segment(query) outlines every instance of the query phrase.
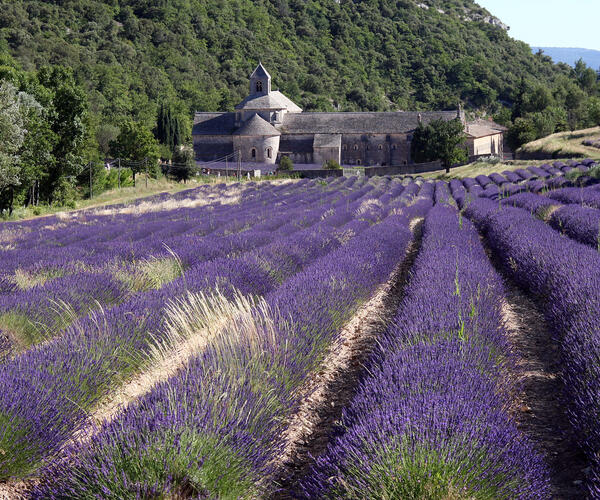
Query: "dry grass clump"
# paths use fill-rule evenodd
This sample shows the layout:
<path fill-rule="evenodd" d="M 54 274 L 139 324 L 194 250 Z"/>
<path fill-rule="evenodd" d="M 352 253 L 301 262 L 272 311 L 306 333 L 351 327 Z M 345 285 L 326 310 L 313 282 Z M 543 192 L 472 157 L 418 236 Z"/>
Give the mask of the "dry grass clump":
<path fill-rule="evenodd" d="M 248 337 L 264 335 L 264 331 L 260 329 L 263 325 L 257 325 L 255 318 L 258 310 L 266 318 L 266 304 L 263 299 L 256 300 L 235 291 L 229 299 L 218 290 L 211 293 L 189 293 L 184 297 L 172 300 L 165 309 L 165 319 L 166 339 L 156 344 L 152 350 L 146 363 L 146 368 L 117 390 L 111 392 L 110 398 L 97 407 L 91 416 L 96 423 L 112 420 L 118 412 L 151 390 L 155 385 L 168 379 L 186 366 L 192 357 L 202 352 L 208 342 L 219 342 L 224 348 L 228 343 L 237 341 L 229 333 L 235 331 Z M 234 323 L 238 329 L 228 328 Z"/>

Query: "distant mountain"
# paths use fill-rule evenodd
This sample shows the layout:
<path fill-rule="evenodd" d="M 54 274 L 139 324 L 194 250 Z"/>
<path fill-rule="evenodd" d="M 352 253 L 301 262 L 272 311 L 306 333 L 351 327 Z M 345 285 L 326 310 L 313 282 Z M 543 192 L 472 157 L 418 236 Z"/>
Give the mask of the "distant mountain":
<path fill-rule="evenodd" d="M 555 63 L 562 62 L 574 66 L 576 61 L 581 58 L 588 66 L 596 70 L 600 69 L 600 51 L 596 50 L 579 48 L 566 48 L 544 47 L 531 47 L 534 53 L 541 49 L 544 53 L 552 58 Z"/>

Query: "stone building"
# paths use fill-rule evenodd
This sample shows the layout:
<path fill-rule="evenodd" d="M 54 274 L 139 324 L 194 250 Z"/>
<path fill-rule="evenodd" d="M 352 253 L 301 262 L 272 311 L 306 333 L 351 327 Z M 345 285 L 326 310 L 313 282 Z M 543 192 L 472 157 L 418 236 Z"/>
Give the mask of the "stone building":
<path fill-rule="evenodd" d="M 210 113 L 195 112 L 192 136 L 197 160 L 202 161 L 217 160 L 234 154 L 244 162 L 273 164 L 283 155 L 288 156 L 296 164 L 322 164 L 330 159 L 345 165 L 368 165 L 395 166 L 411 164 L 410 144 L 413 132 L 420 122 L 427 124 L 435 119 L 451 120 L 458 117 L 465 123 L 462 111 L 419 112 L 305 112 L 279 91 L 271 89 L 271 77 L 260 62 L 250 77 L 250 94 L 231 112 Z"/>
<path fill-rule="evenodd" d="M 504 154 L 504 133 L 509 129 L 492 121 L 479 119 L 466 124 L 465 131 L 467 137 L 466 141 L 469 157 L 487 156 L 497 156 L 502 158 Z"/>

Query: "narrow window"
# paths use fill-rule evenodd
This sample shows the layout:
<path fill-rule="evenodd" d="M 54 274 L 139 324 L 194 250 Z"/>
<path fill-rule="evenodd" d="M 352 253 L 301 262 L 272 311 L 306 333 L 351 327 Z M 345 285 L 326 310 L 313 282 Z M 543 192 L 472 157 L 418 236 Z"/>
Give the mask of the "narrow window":
<path fill-rule="evenodd" d="M 379 150 L 382 150 L 383 148 L 384 147 L 380 144 L 378 147 Z"/>
<path fill-rule="evenodd" d="M 357 159 L 356 164 L 359 165 L 361 164 L 361 160 L 359 159 Z"/>
<path fill-rule="evenodd" d="M 267 148 L 266 153 L 267 151 L 267 158 L 272 158 L 272 150 L 271 148 Z"/>
<path fill-rule="evenodd" d="M 396 150 L 396 145 L 394 145 L 396 144 L 392 145 L 392 150 Z"/>
<path fill-rule="evenodd" d="M 347 145 L 344 144 L 342 147 L 343 151 L 346 151 L 347 149 Z"/>
<path fill-rule="evenodd" d="M 254 160 L 256 157 L 256 148 L 252 148 L 251 152 L 251 156 Z"/>
<path fill-rule="evenodd" d="M 358 146 L 356 143 L 353 148 L 355 152 L 356 151 L 358 150 Z"/>
<path fill-rule="evenodd" d="M 256 84 L 256 90 L 257 92 L 261 92 L 263 90 L 262 81 L 258 81 Z"/>

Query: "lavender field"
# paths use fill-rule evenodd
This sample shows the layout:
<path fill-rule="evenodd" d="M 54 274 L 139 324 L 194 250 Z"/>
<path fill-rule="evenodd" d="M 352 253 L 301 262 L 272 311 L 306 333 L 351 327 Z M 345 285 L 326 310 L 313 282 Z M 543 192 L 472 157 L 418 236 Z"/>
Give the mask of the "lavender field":
<path fill-rule="evenodd" d="M 446 182 L 387 177 L 221 184 L 140 199 L 135 202 L 0 224 L 0 498 L 81 499 L 282 498 L 475 499 L 600 498 L 600 189 L 592 161 L 549 164 Z"/>

